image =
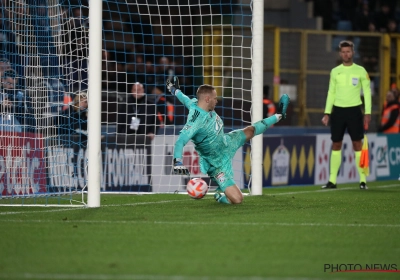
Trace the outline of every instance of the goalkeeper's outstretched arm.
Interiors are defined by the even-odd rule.
[[[192,117],[194,113],[192,110],[190,113],[189,111],[188,121],[184,127],[180,132],[179,136],[175,144],[174,149],[174,173],[176,174],[180,174],[189,175],[189,170],[183,165],[182,158],[184,147],[189,141],[195,137],[198,132],[198,128],[194,127],[193,122],[190,120],[194,119],[189,117]]]
[[[191,139],[188,135],[181,133],[178,138],[175,144],[174,148],[174,152],[173,169],[175,174],[182,175],[190,175],[188,168],[183,165],[182,156],[184,147],[188,142]]]
[[[182,158],[183,150],[185,145],[189,142],[190,138],[186,135],[181,133],[178,138],[175,144],[174,149],[174,158]]]
[[[175,95],[184,106],[189,109],[190,106],[192,102],[190,98],[183,93],[180,89],[178,77],[175,76],[174,79],[173,83],[169,80],[168,79],[166,85],[168,90],[171,94]]]
[[[191,125],[186,124],[186,126],[182,130],[175,144],[174,148],[174,152],[173,169],[175,174],[182,175],[190,175],[188,168],[183,165],[182,156],[184,147],[195,134],[197,132],[193,129],[190,129]],[[184,106],[189,109],[193,101],[183,93],[179,88],[179,80],[175,75],[173,83],[169,80],[167,80],[166,86],[169,92],[177,97]]]

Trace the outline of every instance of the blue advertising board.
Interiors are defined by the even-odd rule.
[[[263,187],[285,185],[291,185],[314,184],[315,160],[316,136],[270,136],[264,135],[263,148]],[[247,184],[249,177],[244,176],[245,184]],[[244,159],[245,164],[246,166],[246,159]]]

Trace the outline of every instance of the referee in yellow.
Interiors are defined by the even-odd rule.
[[[364,129],[367,130],[371,119],[371,97],[370,80],[367,72],[362,66],[358,65],[353,62],[354,46],[351,41],[342,41],[339,45],[339,52],[342,62],[342,64],[332,69],[330,76],[329,88],[322,122],[326,127],[330,120],[332,146],[332,150],[330,160],[330,173],[329,182],[321,188],[325,189],[331,189],[336,188],[337,175],[342,161],[342,143],[346,128],[351,138],[355,154],[355,162],[360,178],[360,189],[368,189],[366,182],[366,176],[363,171],[359,166],[362,146],[362,140],[364,136]],[[364,95],[364,117],[361,108],[362,103],[361,96],[361,88]]]

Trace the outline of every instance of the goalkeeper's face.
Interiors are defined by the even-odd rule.
[[[208,95],[207,97],[208,101],[207,104],[208,102],[208,107],[209,111],[213,111],[215,108],[218,102],[217,95],[216,91],[214,89],[213,92]]]

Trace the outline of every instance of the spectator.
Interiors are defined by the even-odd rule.
[[[369,25],[373,20],[373,15],[369,9],[369,7],[368,2],[363,1],[360,8],[356,13],[354,23],[354,30],[357,31],[368,31],[369,29]]]
[[[393,34],[398,33],[398,25],[397,21],[393,18],[391,19],[389,19],[387,25],[387,31],[389,34]]]
[[[173,125],[174,123],[174,113],[175,115],[173,102],[170,101],[166,95],[163,89],[165,87],[161,86],[155,86],[152,93],[155,95],[155,100],[157,111],[157,123],[162,127],[165,125]]]
[[[134,69],[133,73],[130,73],[130,75],[128,79],[128,81],[136,81],[140,83],[145,83],[146,81],[146,70],[143,56],[141,55],[136,55],[135,58],[135,62]],[[148,86],[147,82],[146,85]]]
[[[118,118],[117,131],[118,133],[142,135],[147,135],[152,141],[156,133],[156,109],[155,100],[146,94],[143,84],[137,82],[127,88],[131,89],[130,94],[127,98],[125,104],[120,104],[118,108]]]
[[[368,73],[374,72],[378,72],[378,63],[380,48],[380,37],[372,36],[363,36],[360,41],[359,48],[358,48],[362,64],[365,68]],[[369,22],[368,27],[369,32],[372,33],[376,32],[375,24],[373,22]]]
[[[156,68],[156,84],[163,84],[166,78],[170,80],[173,78],[174,74],[174,70],[171,62],[169,58],[164,56],[159,58],[157,67]]]
[[[8,70],[11,70],[11,66],[8,59],[4,57],[0,58],[0,76],[2,77],[4,72]]]
[[[390,63],[391,73],[395,73],[396,72],[397,62],[397,39],[395,36],[391,36],[391,40],[390,57]],[[387,23],[386,32],[390,35],[396,35],[396,33],[398,33],[397,23],[395,19],[388,19]]]
[[[1,104],[0,109],[1,112],[0,117],[0,131],[16,132],[20,132],[24,131],[22,126],[16,118],[11,109],[11,102],[9,102],[7,98],[6,100],[4,94],[2,94],[0,100]]]
[[[378,132],[389,133],[399,133],[400,131],[400,104],[398,100],[398,92],[394,90],[390,90],[387,92],[386,99],[386,103],[383,110],[382,115],[381,123],[378,129]]]
[[[190,77],[193,76],[191,72],[191,67],[185,67],[185,65],[184,60],[182,56],[175,56],[173,61],[172,63],[173,71],[169,75],[173,74],[172,73],[176,76],[181,76],[181,89],[185,91],[183,92],[189,93],[193,92],[192,82]]]
[[[381,32],[386,32],[387,30],[389,20],[394,17],[393,11],[391,11],[389,5],[386,3],[382,3],[381,8],[381,10],[377,13],[375,18],[376,26],[377,30]]]
[[[135,81],[141,83],[146,84],[147,93],[151,93],[152,90],[155,83],[154,63],[151,61],[151,57],[144,58],[144,56],[140,54],[136,54],[134,55],[130,55],[130,59],[126,66],[127,72],[127,82],[131,81]],[[135,47],[135,49],[140,49],[140,47]],[[145,61],[146,58],[146,63]]]
[[[88,137],[87,137],[88,108],[87,91],[81,91],[76,93],[72,102],[67,110],[60,115],[56,117],[55,122],[59,128],[59,135],[61,140],[64,140],[66,145],[71,145],[74,153],[74,158],[73,162],[74,170],[73,177],[77,177],[79,178],[78,174],[84,174],[86,164],[78,165],[78,156],[81,149],[86,149]],[[81,170],[78,170],[78,166],[81,166]]]
[[[263,88],[263,118],[267,118],[275,114],[276,113],[276,109],[275,105],[273,101],[269,99],[269,89],[270,89],[268,85],[265,85]]]
[[[73,135],[77,137],[73,142],[77,143],[81,148],[86,148],[87,140],[87,130],[88,110],[87,91],[82,91],[76,93],[74,98],[68,109],[63,112],[60,116],[57,116],[59,125],[59,135],[63,137],[67,137]]]
[[[32,105],[30,97],[25,94],[22,90],[18,88],[18,82],[17,73],[13,70],[6,70],[1,78],[2,94],[1,104],[0,108],[3,113],[12,113],[15,118],[22,127],[22,131],[29,132],[35,132],[36,122],[34,115],[34,111]]]
[[[387,5],[389,8],[390,13],[391,17],[395,17],[396,7],[398,3],[398,1],[396,0],[367,0],[373,5],[375,1],[376,2],[379,4],[379,6]],[[375,2],[375,7],[376,5],[376,3]]]

